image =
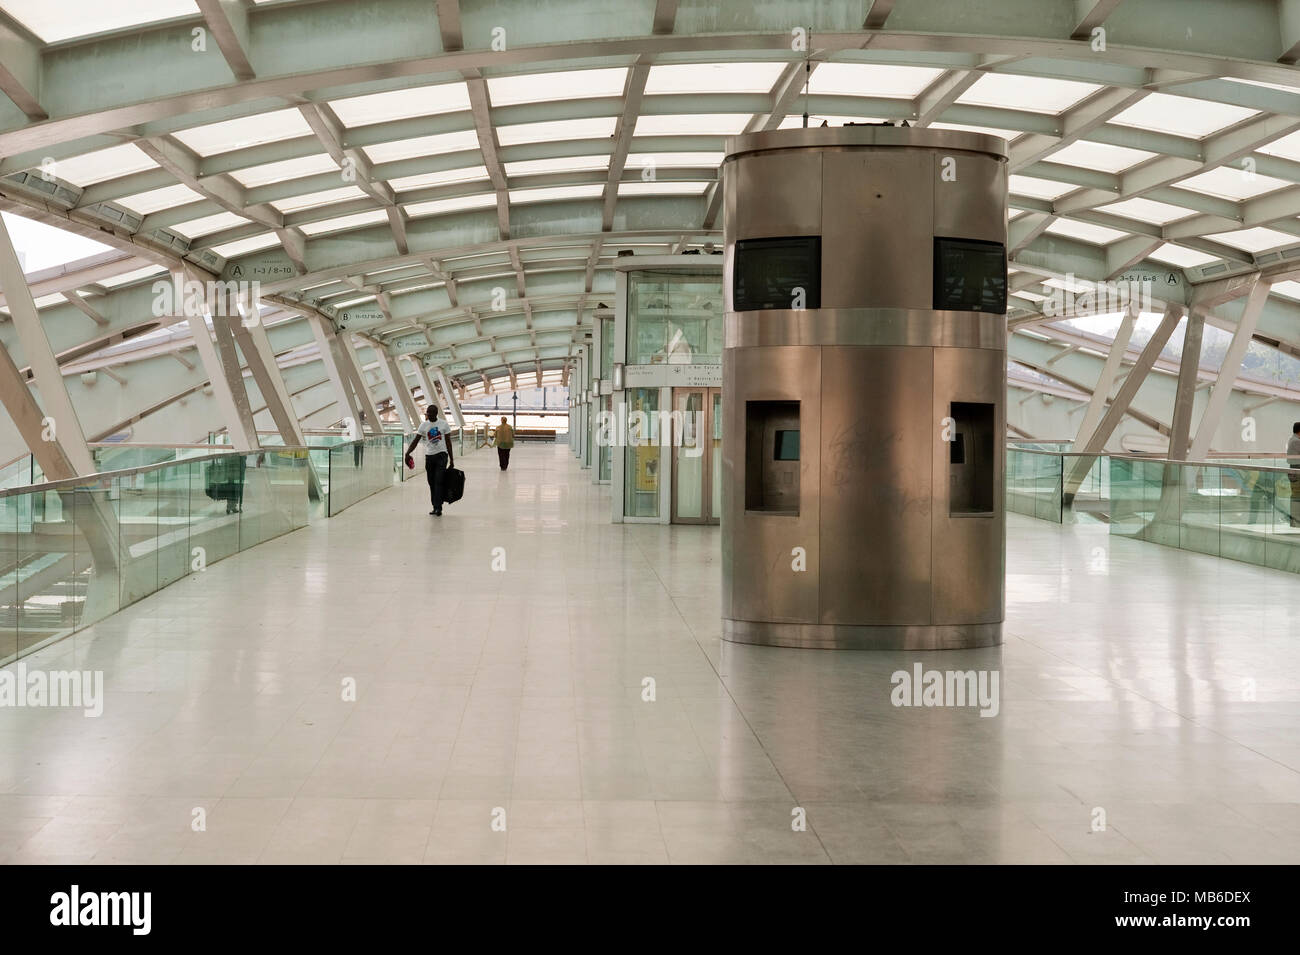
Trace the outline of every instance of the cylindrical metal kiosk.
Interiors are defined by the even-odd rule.
[[[723,635],[729,641],[801,647],[942,649],[995,645],[1003,639],[1005,534],[1003,488],[1006,378],[1006,142],[983,134],[887,126],[851,126],[756,133],[729,139],[723,174],[725,212],[723,406]]]

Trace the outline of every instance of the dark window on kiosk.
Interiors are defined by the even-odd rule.
[[[1000,243],[966,239],[936,238],[934,244],[934,263],[933,308],[938,310],[980,311],[998,314],[1006,314],[1007,270],[1005,246]]]
[[[991,516],[995,512],[994,485],[996,458],[999,452],[995,438],[996,412],[992,403],[952,402],[950,408],[953,430],[949,454],[950,514]]]
[[[774,447],[774,459],[780,461],[798,461],[800,456],[800,430],[777,430],[775,434]]]
[[[796,308],[796,289],[803,289],[803,308],[811,309],[820,308],[820,236],[738,240],[735,246],[733,292],[733,307],[735,311],[778,309]]]

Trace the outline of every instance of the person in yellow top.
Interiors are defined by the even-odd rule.
[[[495,429],[493,444],[497,448],[500,470],[504,471],[508,469],[511,448],[513,448],[514,438],[514,431],[507,422],[507,418],[503,416],[499,426]]]

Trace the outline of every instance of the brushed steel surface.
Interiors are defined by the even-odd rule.
[[[758,151],[785,149],[807,149],[814,152],[823,152],[828,149],[865,146],[874,147],[919,147],[940,150],[959,150],[987,154],[1004,159],[1008,157],[1008,142],[1000,137],[965,131],[936,129],[928,127],[854,126],[763,131],[727,137],[724,149],[727,159]]]
[[[936,424],[948,415],[952,401],[991,403],[994,407],[993,510],[990,516],[950,515],[949,444],[940,440],[931,441],[933,460],[933,534],[934,556],[932,574],[933,624],[989,623],[1004,620],[1005,582],[1004,444],[1005,426],[1006,362],[995,351],[939,348],[933,350],[934,388],[932,419]]]
[[[992,313],[917,309],[859,308],[821,309],[813,310],[767,310],[741,313],[729,312],[724,317],[724,348],[791,345],[936,346],[1006,350],[1006,316]]]
[[[820,469],[818,400],[821,349],[810,348],[734,349],[724,353],[724,380],[732,383],[723,389],[724,442],[722,538],[724,614],[735,617],[813,623],[818,614],[818,538],[820,503],[816,488]],[[801,402],[800,506],[797,515],[745,511],[745,442],[731,437],[745,435],[747,400],[784,400]],[[798,572],[793,567],[795,547],[804,548],[808,569]]]
[[[932,202],[927,200],[931,187],[933,152],[916,148],[832,150],[822,155],[822,250],[820,308],[849,308],[864,305],[875,307],[929,309],[933,303],[933,245]],[[760,154],[739,164],[741,168],[768,157]]]
[[[724,164],[725,206],[723,403],[728,436],[723,456],[723,636],[730,641],[799,647],[940,649],[1000,644],[1004,601],[1003,456],[986,451],[990,417],[978,408],[961,408],[965,455],[953,462],[943,428],[954,402],[992,405],[991,424],[999,450],[1005,426],[1005,315],[932,309],[935,236],[1006,241],[1006,143],[980,134],[881,127],[772,131],[730,139]],[[821,309],[731,311],[735,242],[741,238],[821,235]],[[768,468],[769,444],[747,455],[745,403],[753,399],[800,402],[801,455],[798,515],[783,515],[745,510],[746,467]],[[987,508],[979,513],[950,514],[952,481],[959,481],[961,507]],[[805,550],[806,571],[791,569],[795,547]]]
[[[936,430],[930,419],[932,387],[931,350],[924,348],[824,347],[821,358],[820,587],[819,624],[929,624],[931,620],[931,451]]]
[[[960,625],[876,626],[862,626],[835,624],[798,624],[763,621],[723,619],[722,639],[735,643],[794,648],[853,650],[926,650],[965,649],[1000,645],[1003,641],[1002,623],[976,623]]]

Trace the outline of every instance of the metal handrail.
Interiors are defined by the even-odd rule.
[[[199,456],[104,472],[30,485],[0,490],[0,499],[16,495],[84,488],[115,479],[181,465],[206,462],[220,458],[237,456],[245,457],[251,454],[275,453],[292,451],[307,453],[311,448],[300,446],[276,446],[246,451],[235,451]]]

